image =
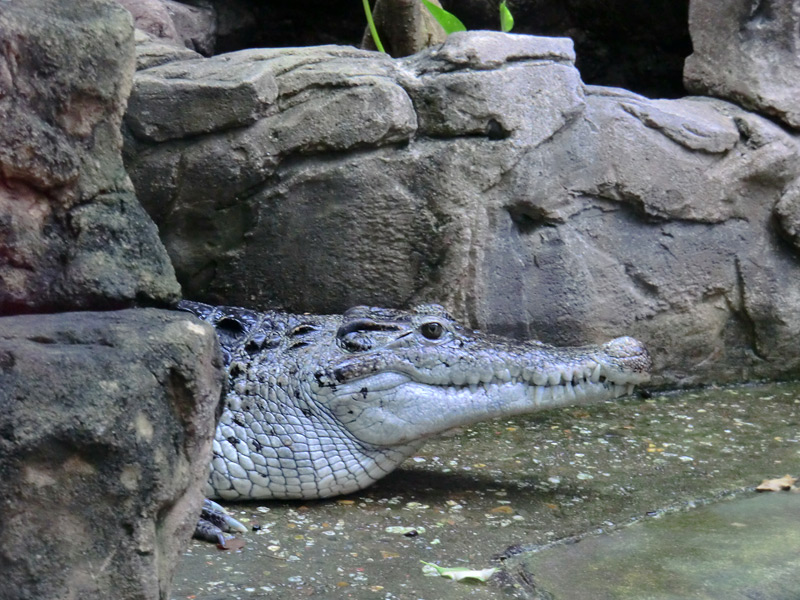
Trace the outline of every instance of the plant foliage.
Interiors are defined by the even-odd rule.
[[[507,5],[507,0],[502,0],[499,6],[499,10],[501,29],[504,32],[508,32],[512,30],[514,25],[514,18]]]
[[[448,35],[455,32],[462,31],[466,31],[466,27],[464,25],[456,16],[427,0],[420,0],[423,4],[442,27]]]

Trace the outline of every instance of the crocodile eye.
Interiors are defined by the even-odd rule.
[[[435,340],[441,338],[444,332],[444,327],[439,323],[435,321],[431,321],[421,325],[420,331],[424,337],[431,340]]]

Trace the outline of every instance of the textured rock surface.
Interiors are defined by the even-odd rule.
[[[213,6],[193,6],[171,0],[116,0],[131,13],[136,28],[165,44],[181,47],[210,56],[214,52],[217,16]]]
[[[786,239],[791,242],[796,250],[800,252],[800,179],[797,179],[785,189],[779,201],[775,207],[775,213],[781,232]]]
[[[277,93],[275,79],[270,69],[265,69],[258,62],[233,60],[230,54],[210,60],[180,61],[149,69],[141,74],[129,100],[129,116],[126,122],[137,136],[154,141],[160,141],[227,129],[249,124],[257,120],[275,100]]]
[[[97,0],[70,4],[52,0],[11,1],[0,4],[0,104],[0,274],[0,314],[75,308],[128,306],[136,299],[167,303],[177,296],[179,288],[155,227],[138,204],[121,160],[121,137],[119,129],[133,75],[133,30],[128,13],[114,2]]]
[[[188,297],[218,302],[313,311],[339,311],[357,303],[404,305],[420,300],[439,300],[474,325],[513,336],[534,337],[557,343],[595,342],[627,332],[646,341],[653,352],[661,383],[669,385],[737,381],[759,377],[788,377],[800,373],[795,347],[800,328],[800,275],[796,250],[784,242],[797,230],[795,181],[800,171],[798,139],[766,119],[723,101],[710,99],[650,100],[624,90],[584,86],[572,64],[574,56],[568,40],[474,32],[450,36],[444,46],[401,60],[335,47],[239,52],[228,60],[250,62],[273,72],[279,95],[263,116],[252,124],[159,143],[146,137],[130,138],[127,161],[142,201],[157,220]],[[349,98],[363,98],[354,111]],[[156,68],[136,76],[152,78]]]
[[[750,108],[776,117],[792,127],[800,130],[800,11],[798,0],[691,0],[689,18],[694,53],[686,59],[684,80],[688,91],[730,99]]]
[[[141,30],[137,29],[135,32],[136,48],[136,69],[141,70],[180,60],[188,60],[201,58],[201,54],[183,47],[179,47],[173,44],[165,43]]]
[[[4,583],[4,599],[166,599],[176,561],[193,531],[202,498],[221,387],[221,359],[214,331],[198,321],[178,313],[146,309],[96,313],[89,312],[1,318],[0,323],[0,501],[2,507],[0,565]]]

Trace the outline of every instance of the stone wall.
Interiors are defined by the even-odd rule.
[[[630,333],[645,341],[654,354],[658,385],[677,386],[797,376],[800,364],[793,346],[800,330],[800,275],[797,260],[798,137],[791,131],[727,101],[698,97],[654,101],[621,89],[586,86],[578,76],[570,40],[474,32],[451,35],[445,44],[402,60],[339,46],[292,49],[255,49],[209,58],[174,62],[137,73],[127,118],[126,161],[143,204],[156,220],[187,296],[212,302],[330,313],[358,303],[401,306],[420,301],[439,301],[475,326],[508,335],[573,345]]]

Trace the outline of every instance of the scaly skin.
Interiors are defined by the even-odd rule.
[[[217,430],[207,495],[230,500],[265,498],[320,498],[356,492],[389,473],[432,436],[457,426],[549,408],[600,401],[630,393],[635,385],[649,380],[650,359],[642,344],[629,337],[618,338],[600,346],[557,348],[534,341],[517,342],[472,331],[455,322],[440,305],[421,305],[410,311],[356,307],[341,315],[296,315],[207,305],[183,301],[178,306],[213,324],[218,332],[230,379],[225,408]]]

